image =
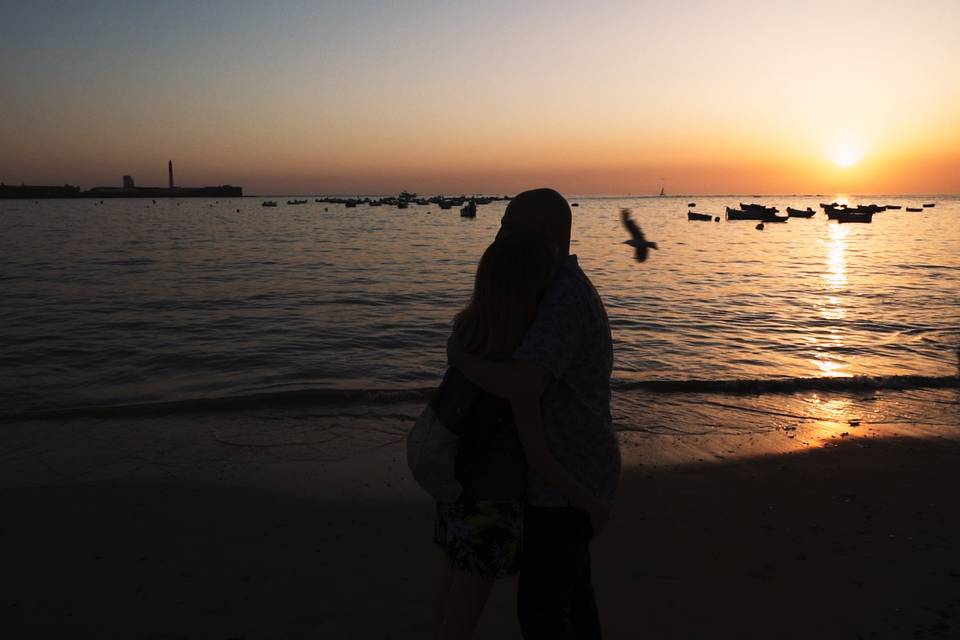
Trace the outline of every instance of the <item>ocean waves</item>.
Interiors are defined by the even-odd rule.
[[[142,201],[117,199],[100,206],[78,201],[0,202],[0,281],[0,409],[6,416],[109,407],[226,407],[252,402],[296,403],[313,393],[318,402],[379,402],[376,397],[424,399],[444,368],[444,344],[454,316],[468,300],[479,255],[497,232],[503,203],[482,206],[475,221],[418,206],[402,212],[336,205],[278,208],[267,215],[255,198],[236,201],[160,202],[146,210]],[[614,390],[619,394],[851,392],[917,386],[951,386],[960,340],[960,199],[944,199],[921,217],[885,212],[870,225],[838,225],[821,218],[794,220],[758,234],[749,223],[694,224],[686,221],[686,201],[667,198],[577,198],[572,247],[606,303],[614,340]],[[619,207],[631,207],[638,222],[661,249],[640,266],[623,247]],[[705,211],[720,211],[735,198],[696,198]],[[776,199],[768,204],[801,208],[818,204],[798,197]]]
[[[11,420],[92,417],[125,417],[220,411],[232,411],[264,407],[380,405],[428,402],[436,386],[405,388],[311,388],[247,393],[242,395],[215,397],[203,397],[166,401],[124,404],[81,405],[54,409],[30,410],[0,414],[0,418]],[[735,396],[809,393],[844,394],[884,391],[907,391],[923,389],[960,389],[960,376],[895,375],[891,376],[835,378],[752,379],[736,380],[657,380],[635,381],[615,379],[610,383],[614,395],[629,395],[636,392],[651,394]]]
[[[891,375],[882,376],[822,377],[773,379],[707,380],[639,380],[635,381],[615,380],[612,385],[615,390],[640,390],[658,393],[695,393],[740,395],[793,393],[813,391],[832,392],[856,392],[880,390],[906,390],[922,388],[960,388],[960,377],[952,376]]]

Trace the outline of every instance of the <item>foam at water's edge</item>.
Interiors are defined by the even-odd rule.
[[[789,393],[801,391],[855,391],[887,389],[892,390],[902,390],[920,388],[954,388],[960,386],[960,378],[952,376],[893,375],[888,376],[821,377],[815,378],[755,379],[721,380],[689,380],[613,381],[612,388],[622,390],[639,389],[653,392],[668,393],[696,393],[741,394]]]
[[[211,411],[225,411],[267,406],[322,405],[329,406],[360,403],[376,405],[426,401],[434,387],[398,389],[307,389],[236,396],[190,399],[126,405],[96,405],[2,414],[0,418],[12,420],[155,415]],[[720,380],[660,380],[638,381],[612,380],[613,391],[627,392],[635,390],[671,394],[698,393],[740,395],[782,394],[809,391],[844,392],[879,390],[904,390],[926,388],[960,388],[960,378],[953,376],[898,375],[874,377],[811,378]]]

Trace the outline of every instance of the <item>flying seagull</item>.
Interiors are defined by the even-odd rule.
[[[642,262],[647,259],[649,248],[658,249],[657,244],[646,240],[644,235],[640,228],[631,218],[631,210],[627,208],[620,209],[622,221],[624,225],[631,235],[631,239],[623,242],[635,247],[635,257],[637,261]]]

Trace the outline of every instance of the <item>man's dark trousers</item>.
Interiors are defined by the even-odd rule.
[[[518,594],[518,615],[524,640],[599,640],[602,636],[591,577],[589,546],[593,532],[588,513],[571,507],[561,508],[527,506],[525,511],[523,552]]]

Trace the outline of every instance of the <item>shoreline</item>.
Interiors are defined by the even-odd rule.
[[[140,402],[92,403],[46,409],[26,409],[0,414],[0,419],[14,421],[130,417],[151,417],[160,415],[241,411],[265,406],[292,408],[322,404],[341,406],[361,404],[381,404],[411,402],[426,402],[439,384],[437,379],[431,385],[387,388],[331,387],[310,387],[280,391],[255,391],[240,395],[216,395],[153,400]],[[736,397],[789,396],[805,393],[846,394],[953,389],[960,389],[960,376],[953,374],[895,374],[891,375],[855,375],[839,377],[801,377],[726,379],[707,380],[699,379],[611,380],[612,394],[637,392],[665,396],[703,395]]]
[[[15,423],[0,428],[0,496],[6,513],[0,528],[0,557],[7,575],[0,597],[3,627],[19,638],[99,637],[174,638],[420,638],[429,636],[429,576],[436,554],[431,543],[432,505],[407,474],[403,437],[420,404],[384,407],[261,409],[226,413]],[[716,636],[801,638],[946,637],[960,629],[960,522],[953,488],[960,457],[958,430],[903,423],[850,425],[839,421],[806,421],[789,431],[773,429],[752,433],[704,430],[704,435],[668,435],[640,429],[620,431],[625,467],[613,520],[593,546],[595,581],[606,638],[694,638]],[[479,638],[519,638],[513,607],[516,579],[498,582],[480,626]],[[720,407],[717,423],[734,425],[749,407]]]

